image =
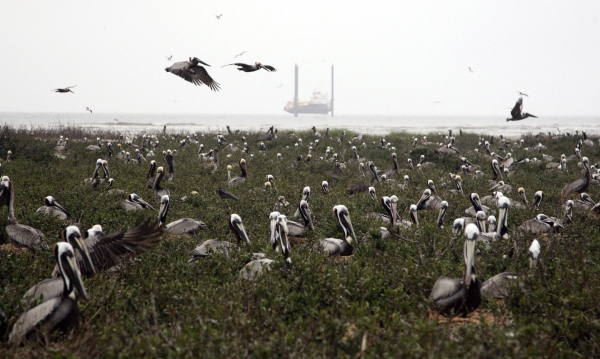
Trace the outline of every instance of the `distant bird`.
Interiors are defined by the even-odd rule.
[[[440,102],[442,101],[435,101],[432,105],[432,106],[438,104],[442,103]]]
[[[177,62],[165,69],[166,72],[170,72],[198,86],[204,84],[214,91],[218,91],[220,88],[219,84],[212,79],[204,67],[199,65],[199,63],[207,66],[211,66],[195,57],[193,58],[190,57],[188,61]]]
[[[241,53],[236,55],[234,58],[236,58],[243,55],[245,53],[249,51],[242,51]]]
[[[54,89],[53,91],[57,92],[58,93],[66,93],[68,92],[75,93],[70,89],[76,87],[77,85],[73,86],[70,86],[70,87]]]
[[[88,112],[93,113],[93,111],[88,107],[86,107],[86,111],[90,111]]]
[[[516,92],[518,92],[520,96],[524,96],[528,97],[529,96],[525,93],[518,91]]]
[[[222,16],[222,14],[218,14],[220,15],[215,15],[217,19],[219,19],[220,20]]]
[[[471,67],[468,67],[470,73],[473,73],[473,69],[472,71]]]
[[[257,71],[261,69],[264,69],[270,72],[274,72],[277,71],[274,67],[267,65],[263,65],[259,62],[255,62],[255,65],[250,65],[242,63],[235,63],[222,66],[222,67],[234,65],[239,67],[237,69],[240,71],[248,72],[252,72]]]
[[[171,56],[167,56],[169,57],[165,56],[168,61],[171,61],[172,57],[172,54]]]
[[[526,112],[522,112],[523,106],[523,99],[524,98],[520,97],[511,111],[511,118],[507,118],[506,121],[515,121],[522,120],[526,118],[531,117],[537,118],[537,116],[530,114]]]

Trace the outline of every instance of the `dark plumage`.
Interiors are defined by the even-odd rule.
[[[531,117],[537,118],[537,116],[535,116],[526,112],[522,112],[523,106],[523,99],[524,98],[520,97],[511,111],[511,118],[507,118],[506,121],[515,121],[522,120],[526,118]]]
[[[211,66],[195,57],[193,58],[190,57],[188,61],[177,62],[164,70],[170,72],[182,78],[187,81],[199,86],[203,84],[207,86],[213,91],[217,91],[220,89],[220,85],[212,79],[204,67],[199,65],[199,63],[207,66]]]
[[[234,65],[234,66],[238,66],[238,71],[250,72],[259,71],[257,70],[263,69],[270,72],[274,72],[277,71],[274,67],[267,65],[263,65],[259,62],[255,62],[255,65],[250,65],[242,63],[235,63],[222,66],[222,67]]]

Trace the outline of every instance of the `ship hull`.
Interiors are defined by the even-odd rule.
[[[325,115],[331,111],[327,105],[323,104],[310,104],[308,105],[298,106],[296,110],[294,107],[284,107],[285,111],[292,114],[298,113],[299,114],[321,114]]]

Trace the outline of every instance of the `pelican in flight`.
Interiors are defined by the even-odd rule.
[[[237,66],[239,71],[250,72],[259,71],[257,70],[263,69],[270,72],[274,72],[277,71],[274,67],[267,65],[263,65],[259,62],[255,62],[255,65],[250,65],[242,63],[235,63],[222,66],[222,67],[234,65]]]
[[[47,331],[52,331],[58,329],[65,332],[75,326],[78,320],[79,310],[77,303],[74,298],[74,288],[87,300],[89,298],[84,288],[78,268],[75,259],[75,254],[72,246],[68,243],[60,242],[55,245],[53,250],[63,278],[63,291],[60,296],[47,301],[33,308],[21,315],[15,324],[9,336],[9,344],[19,344],[30,337],[45,332],[38,329],[40,325]]]
[[[187,81],[199,86],[203,84],[207,86],[213,91],[217,91],[220,89],[220,85],[212,79],[204,67],[198,64],[209,66],[211,66],[195,57],[193,58],[190,57],[188,61],[177,62],[169,67],[165,68],[165,72],[170,72],[182,78]]]
[[[344,235],[344,239],[330,238],[323,238],[319,240],[320,246],[328,255],[333,256],[331,255],[347,256],[352,255],[353,251],[352,240],[356,240],[356,236],[352,225],[347,207],[343,205],[337,205],[332,209],[343,231]]]
[[[88,112],[93,113],[93,111],[88,107],[86,107],[86,111],[90,111]]]
[[[215,239],[210,239],[197,246],[194,250],[189,253],[190,258],[187,262],[191,262],[199,258],[209,256],[211,252],[219,252],[224,254],[229,259],[229,251],[234,245],[230,242],[217,240]],[[244,242],[250,245],[250,240],[243,225],[241,217],[237,214],[231,214],[228,218],[228,227],[238,240],[238,244]]]
[[[75,93],[70,89],[76,87],[77,85],[73,86],[70,86],[70,87],[54,89],[53,91],[57,92],[58,93],[69,93],[67,92]]]
[[[201,229],[208,228],[204,222],[195,220],[190,218],[182,218],[168,224],[165,224],[167,215],[169,208],[170,203],[170,199],[168,195],[161,196],[161,204],[158,216],[160,225],[161,225],[166,233],[173,235],[193,234]]]
[[[236,58],[243,55],[245,53],[249,51],[242,51],[242,52],[234,56],[234,58]]]
[[[522,120],[529,117],[537,118],[537,116],[530,114],[526,112],[522,112],[523,108],[523,99],[524,98],[520,97],[511,111],[511,118],[507,118],[506,121],[515,121]]]
[[[37,214],[48,215],[52,215],[57,217],[62,220],[69,219],[70,215],[62,206],[55,201],[54,197],[50,196],[44,197],[44,206],[39,207],[36,212]]]
[[[475,245],[480,232],[475,224],[471,223],[466,226],[465,231],[464,257],[465,263],[465,274],[463,279],[453,279],[443,276],[437,279],[434,285],[431,293],[429,299],[434,303],[436,310],[439,314],[452,316],[459,315],[465,317],[478,308],[481,302],[481,283],[475,273]]]
[[[14,206],[15,194],[14,187],[9,178],[5,176],[3,183],[3,187],[2,192],[8,190],[9,194],[8,205],[8,221],[9,223],[6,227],[6,233],[12,243],[18,247],[32,248],[38,250],[48,250],[49,246],[45,240],[45,235],[38,229],[25,225],[19,223],[14,214]],[[1,196],[5,196],[3,192]]]

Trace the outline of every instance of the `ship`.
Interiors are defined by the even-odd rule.
[[[285,105],[284,110],[289,113],[296,114],[296,113],[303,114],[322,114],[326,115],[332,111],[331,103],[328,99],[327,93],[323,93],[319,91],[314,91],[309,101],[298,101],[296,108],[294,105],[294,101],[290,101]]]

